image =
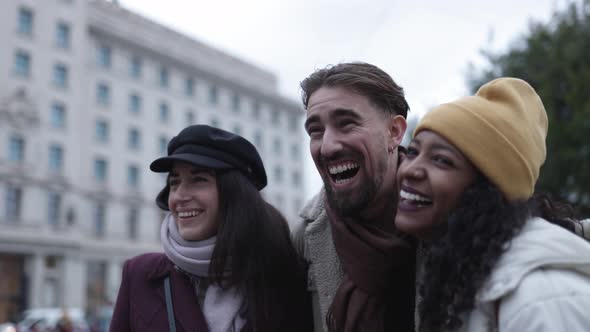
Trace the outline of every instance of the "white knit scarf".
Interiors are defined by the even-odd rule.
[[[186,241],[180,235],[174,218],[169,212],[162,221],[160,236],[165,255],[177,266],[184,271],[199,277],[208,277],[209,266],[213,250],[215,246],[216,236],[202,241]],[[210,284],[207,289],[203,303],[202,310],[211,332],[223,332],[232,331],[232,322],[233,324],[233,331],[239,331],[243,326],[245,321],[238,313],[242,300],[240,295],[234,288],[228,289],[223,289],[215,284]]]

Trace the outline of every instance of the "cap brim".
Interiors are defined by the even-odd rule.
[[[154,172],[162,173],[170,171],[174,163],[178,161],[188,163],[193,165],[211,169],[228,169],[235,168],[229,164],[219,160],[209,157],[201,155],[192,154],[186,153],[188,154],[177,154],[157,159],[150,164],[150,169]]]

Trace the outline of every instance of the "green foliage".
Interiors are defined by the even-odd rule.
[[[536,89],[544,103],[549,119],[549,130],[547,140],[547,160],[541,171],[541,175],[536,188],[536,192],[547,192],[574,205],[578,213],[587,216],[590,212],[590,0],[584,0],[577,3],[570,3],[567,8],[554,13],[552,19],[545,23],[532,23],[528,32],[516,44],[502,54],[483,53],[489,62],[490,67],[471,74],[468,80],[469,87],[474,91],[485,82],[500,76],[510,76],[524,79]]]

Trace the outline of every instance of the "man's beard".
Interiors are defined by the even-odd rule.
[[[326,191],[327,202],[331,209],[339,216],[353,217],[358,215],[370,205],[374,200],[383,182],[383,176],[376,176],[371,182],[370,177],[366,177],[368,181],[361,184],[360,188],[345,192],[335,192],[332,187],[324,181],[324,187]]]

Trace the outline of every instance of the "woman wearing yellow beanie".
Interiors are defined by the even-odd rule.
[[[590,243],[573,233],[575,224],[545,196],[533,196],[534,188],[546,156],[547,116],[541,100],[532,87],[522,79],[500,78],[483,85],[475,95],[438,106],[422,118],[416,129],[406,157],[397,172],[400,195],[395,223],[399,229],[422,240],[418,275],[417,326],[419,331],[590,331]]]

